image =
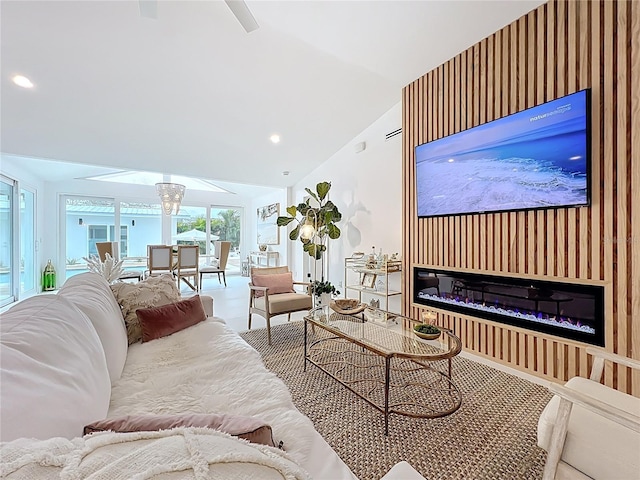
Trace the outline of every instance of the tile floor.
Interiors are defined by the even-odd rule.
[[[248,330],[249,278],[237,275],[226,275],[227,287],[218,282],[217,276],[204,276],[201,294],[213,296],[214,301],[214,315],[221,318],[236,332],[242,332]],[[252,328],[266,328],[266,320],[258,315],[252,315]],[[271,326],[287,322],[287,315],[282,315],[271,318]],[[180,292],[184,296],[188,296],[194,293],[186,284],[182,283]],[[291,315],[291,321],[297,320],[301,321],[306,312],[296,312]]]

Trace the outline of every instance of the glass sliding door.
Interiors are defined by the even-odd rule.
[[[241,262],[240,253],[241,249],[242,227],[243,209],[240,207],[230,207],[212,206],[210,212],[210,230],[213,235],[217,236],[219,240],[227,241],[231,242],[229,257],[227,262],[226,271],[227,274],[240,274],[241,268]]]
[[[163,216],[160,204],[132,202],[120,202],[120,257],[123,261],[123,267],[127,270],[145,270],[147,263],[147,245],[157,245],[162,243],[162,228]]]
[[[65,278],[88,271],[84,257],[97,254],[96,242],[115,241],[119,240],[114,233],[115,217],[115,203],[114,199],[64,196],[66,216],[65,220],[66,266]]]
[[[15,216],[14,196],[15,182],[3,176],[0,179],[0,306],[8,304],[16,300],[16,293],[14,288],[16,275],[15,276],[14,248]]]
[[[36,272],[36,252],[35,248],[36,216],[36,196],[35,192],[21,187],[20,194],[20,294],[29,293],[36,293],[38,285],[39,276]]]
[[[207,245],[207,236],[206,232],[207,218],[207,207],[181,206],[179,214],[172,216],[172,243],[175,245],[199,245],[199,253],[202,258],[208,254],[210,249]],[[211,237],[209,241],[214,241],[216,238]]]

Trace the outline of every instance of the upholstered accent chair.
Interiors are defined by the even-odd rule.
[[[192,290],[198,290],[199,262],[199,245],[178,245],[177,249],[177,261],[174,269],[174,273],[176,276],[179,289],[180,287],[180,280],[184,281]],[[193,283],[189,282],[189,278],[193,278]]]
[[[220,283],[221,274],[225,287],[227,287],[225,271],[231,245],[231,241],[216,241],[214,245],[218,266],[212,265],[204,266],[200,267],[200,280],[199,284],[201,289],[202,285],[203,275],[208,274],[217,274],[219,282]]]
[[[251,274],[249,306],[248,329],[251,329],[252,314],[258,314],[266,319],[268,343],[271,345],[270,318],[287,313],[289,321],[292,312],[310,310],[312,306],[311,284],[307,282],[295,282],[287,266],[280,267],[256,268],[251,268]],[[295,291],[294,286],[306,287],[304,292]]]
[[[640,361],[618,355],[596,348],[589,347],[585,351],[594,358],[590,378],[574,377],[564,385],[552,384],[548,388],[554,395],[541,414],[538,424],[538,445],[548,452],[547,459],[542,480],[563,479],[640,479],[640,398],[619,391],[600,383],[606,360],[640,371]]]

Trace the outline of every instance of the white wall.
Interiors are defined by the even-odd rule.
[[[288,205],[287,200],[287,192],[284,188],[272,193],[253,198],[251,206],[246,215],[247,222],[249,223],[247,230],[251,234],[248,243],[250,251],[258,251],[257,234],[257,209],[261,207],[275,203],[280,203],[280,211],[279,215],[284,215]],[[288,244],[289,242],[286,229],[280,227],[279,232],[279,245],[268,245],[268,251],[275,251],[279,252],[279,265],[288,265]]]
[[[391,109],[314,171],[291,189],[290,204],[299,203],[306,194],[304,187],[314,190],[317,182],[328,181],[332,184],[329,195],[344,217],[338,225],[342,233],[340,239],[328,241],[328,279],[337,286],[344,280],[344,258],[356,251],[370,252],[373,245],[377,252],[381,247],[384,253],[402,253],[402,135],[398,135],[385,142],[385,135],[401,127],[401,103]],[[295,270],[302,271],[302,244],[298,241],[293,245],[290,263]],[[355,145],[366,141],[366,150],[355,154]]]

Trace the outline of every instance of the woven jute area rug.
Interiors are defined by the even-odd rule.
[[[301,321],[272,327],[272,346],[267,345],[266,329],[254,330],[240,334],[246,341],[260,352],[267,367],[278,375],[288,387],[297,408],[310,418],[319,432],[360,480],[379,480],[396,462],[406,460],[428,480],[447,479],[528,480],[541,478],[547,453],[536,446],[536,429],[539,415],[551,397],[544,387],[461,357],[455,357],[453,364],[453,380],[462,394],[462,406],[450,416],[433,419],[413,418],[392,414],[389,421],[389,436],[384,436],[384,415],[310,363],[303,372],[303,325]]]

